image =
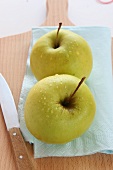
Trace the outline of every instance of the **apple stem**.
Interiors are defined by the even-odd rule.
[[[58,46],[58,36],[60,29],[62,25],[62,23],[59,23],[59,26],[57,32],[56,39],[55,48],[59,47]]]
[[[78,90],[81,85],[84,81],[86,77],[83,77],[80,81],[78,85],[74,91],[70,96],[70,97],[65,100],[65,105],[70,103],[70,102],[72,98]]]
[[[59,26],[57,32],[57,36],[58,38],[58,34],[60,29],[62,25],[62,23],[59,23]]]
[[[78,85],[75,90],[70,97],[71,99],[73,97],[81,85],[84,81],[86,77],[83,77],[80,81]]]

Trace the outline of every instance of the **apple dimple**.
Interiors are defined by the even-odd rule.
[[[60,47],[60,42],[58,40],[57,44],[54,44],[53,48],[56,49]]]
[[[62,106],[68,109],[73,108],[74,108],[75,104],[75,100],[74,96],[75,94],[78,90],[84,81],[86,77],[83,77],[78,84],[78,86],[77,86],[72,94],[64,99],[64,100],[60,102]]]
[[[64,108],[69,110],[70,109],[74,108],[75,104],[75,98],[71,98],[69,102],[67,102],[69,98],[70,97],[66,97],[64,100],[60,101],[61,106],[64,107]]]
[[[57,44],[56,41],[56,37],[55,37],[51,40],[50,38],[50,41],[53,41],[51,42],[52,44],[52,48],[55,50],[59,48],[60,46],[61,48],[61,39],[59,35],[56,36],[58,36],[57,39]],[[59,34],[60,34],[60,33],[59,32]]]

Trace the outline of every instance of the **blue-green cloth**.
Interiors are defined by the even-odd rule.
[[[32,38],[28,56],[27,63],[27,68],[22,87],[19,104],[18,109],[20,120],[20,124],[21,130],[26,141],[29,141],[30,143],[34,143],[34,157],[37,158],[52,156],[67,156],[65,157],[89,155],[99,152],[109,154],[113,154],[113,87],[112,76],[111,43],[111,36],[109,28],[105,27],[96,27],[98,26],[90,27],[86,27],[73,26],[69,27],[62,27],[62,29],[67,29],[72,31],[80,35],[85,38],[85,39],[89,44],[91,48],[93,55],[93,68],[91,74],[86,83],[89,87],[94,96],[96,101],[96,105],[97,109],[95,118],[90,128],[80,137],[66,144],[47,144],[40,141],[35,138],[31,135],[26,127],[24,119],[24,104],[28,93],[30,89],[37,81],[33,75],[30,69],[30,54],[32,47],[38,38],[50,31],[56,29],[56,27],[40,27],[32,29]]]

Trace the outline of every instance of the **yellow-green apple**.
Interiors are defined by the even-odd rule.
[[[84,75],[87,79],[92,69],[93,62],[92,59],[92,53],[90,47],[84,38],[77,34],[68,30],[62,29],[58,29],[60,30],[54,30],[44,35],[40,38],[37,41],[34,45],[31,52],[30,57],[30,66],[33,73],[38,80],[39,80],[48,76],[54,75],[57,74],[67,74],[72,75],[81,79]]]
[[[25,104],[24,114],[26,125],[28,129],[31,133],[33,135],[38,139],[46,143],[57,144],[61,144],[66,143],[82,135],[90,126],[91,125],[94,118],[96,107],[95,101],[93,96],[90,90],[86,84],[83,82],[82,84],[83,78],[81,82],[80,79],[73,76],[64,74],[65,75],[56,75],[47,77],[43,79],[38,82],[33,86],[28,94]]]

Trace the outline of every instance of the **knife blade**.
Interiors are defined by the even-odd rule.
[[[34,170],[34,168],[31,160],[28,154],[27,148],[21,133],[20,128],[19,120],[17,111],[14,100],[13,96],[9,87],[5,79],[0,72],[0,103],[2,110],[4,118],[6,125],[11,141],[15,157],[15,158],[17,165],[18,170]]]
[[[20,128],[18,127],[20,127],[19,122],[18,115],[14,101],[12,94],[8,86],[8,85],[5,80],[3,76],[0,73],[0,100],[1,106],[3,113],[6,125],[6,126],[8,130],[14,127]],[[10,110],[10,114],[9,112]]]

